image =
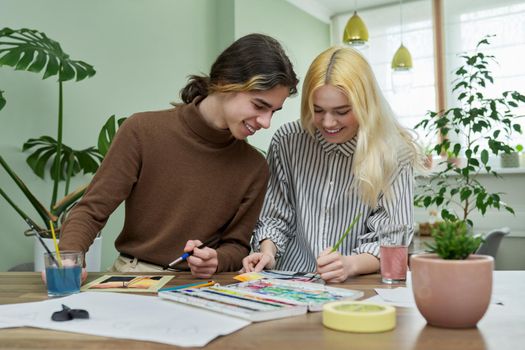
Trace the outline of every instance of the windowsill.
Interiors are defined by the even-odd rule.
[[[420,235],[419,232],[419,223],[421,222],[416,222],[414,228],[414,237],[417,238],[424,240],[428,240],[432,241],[433,240],[431,236],[429,235]],[[505,237],[512,238],[525,238],[525,231],[521,230],[515,230],[511,229],[510,234]],[[488,234],[492,229],[496,228],[497,227],[487,228],[477,228],[475,224],[474,229],[474,233],[477,234],[481,234],[484,236]]]
[[[525,168],[521,167],[519,168],[492,168],[492,170],[496,172],[499,175],[525,175]],[[434,175],[436,172],[433,170],[426,174],[422,174],[418,172],[415,173],[415,177],[419,178],[420,177],[428,177]],[[488,176],[495,176],[491,173],[483,172],[481,172],[478,174],[474,176],[479,176],[483,177]],[[458,176],[456,173],[450,173],[449,176],[453,177]]]
[[[514,168],[493,168],[493,170],[499,174],[525,174],[525,167],[518,167]],[[482,175],[491,175],[489,174],[485,173],[483,174],[479,174]]]
[[[503,168],[499,166],[499,159],[491,159],[488,164],[492,167],[491,171],[495,171],[499,175],[525,175],[525,167],[523,164],[519,167],[513,167]],[[446,166],[440,158],[433,158],[433,166],[431,170],[425,175],[427,176],[431,176],[435,174],[440,170],[444,170]],[[493,176],[492,173],[487,173],[483,168],[476,176]],[[423,174],[416,172],[416,177],[425,177]],[[450,176],[458,176],[454,173],[450,173]]]

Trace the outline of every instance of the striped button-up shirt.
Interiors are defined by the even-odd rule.
[[[409,161],[400,161],[400,165],[391,182],[392,193],[388,196],[379,195],[377,207],[371,208],[360,199],[356,187],[352,187],[354,176],[351,170],[357,137],[343,144],[328,143],[317,130],[314,138],[302,128],[299,121],[283,125],[275,134],[269,147],[268,158],[271,173],[264,205],[252,238],[252,249],[259,252],[261,240],[270,239],[277,246],[276,269],[296,271],[316,271],[316,259],[323,250],[335,244],[355,217],[361,212],[360,218],[338,250],[343,255],[367,253],[379,257],[379,249],[376,229],[383,224],[407,224],[411,235],[413,231],[413,169]]]

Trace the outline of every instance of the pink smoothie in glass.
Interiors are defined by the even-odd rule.
[[[405,281],[406,277],[408,260],[408,247],[404,246],[381,246],[380,249],[381,258],[380,261],[381,275],[384,282],[389,283],[399,281]]]

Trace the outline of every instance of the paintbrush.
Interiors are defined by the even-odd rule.
[[[29,226],[31,230],[33,230],[36,236],[40,243],[56,265],[56,266],[60,266],[58,262],[55,258],[53,254],[49,249],[42,239],[39,233],[30,221],[26,220],[26,222]]]
[[[177,264],[186,260],[189,256],[193,255],[193,249],[191,252],[187,252],[182,255],[178,258],[173,261],[169,264],[168,263],[168,267],[171,267]],[[203,248],[210,245],[217,240],[217,237],[213,236],[200,245],[194,248],[202,249]]]

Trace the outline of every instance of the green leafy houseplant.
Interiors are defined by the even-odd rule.
[[[13,30],[9,28],[2,28],[0,32],[0,66],[7,66],[19,70],[36,73],[43,73],[43,79],[56,76],[58,85],[57,139],[47,135],[27,140],[23,146],[23,151],[33,151],[27,158],[27,162],[35,174],[43,179],[47,167],[53,182],[53,189],[50,204],[48,209],[38,200],[0,155],[0,164],[28,199],[42,220],[44,226],[49,230],[51,221],[59,225],[59,221],[70,207],[79,200],[85,191],[86,185],[70,193],[69,188],[71,178],[81,172],[85,173],[95,173],[107,150],[116,130],[115,116],[110,117],[102,129],[99,136],[98,149],[94,147],[78,150],[63,144],[63,83],[71,80],[80,81],[95,75],[95,71],[92,66],[82,61],[73,60],[62,49],[59,43],[51,39],[44,33],[35,30],[25,29]],[[46,230],[22,210],[15,203],[0,186],[0,194],[27,223],[31,227],[45,235]],[[63,199],[57,200],[60,181],[65,182]],[[6,99],[3,91],[0,91],[0,111],[6,104]],[[122,118],[118,123],[122,123]]]
[[[483,53],[480,48],[489,44],[490,35],[478,42],[475,53],[462,55],[463,63],[455,72],[456,79],[453,84],[453,90],[457,95],[458,106],[441,112],[429,112],[423,120],[416,125],[416,129],[423,129],[429,134],[438,134],[442,136],[433,149],[435,155],[447,154],[452,158],[464,157],[462,161],[442,161],[443,168],[429,176],[428,181],[418,186],[414,205],[427,208],[433,206],[440,208],[441,217],[445,220],[460,220],[472,225],[471,213],[478,210],[483,216],[489,208],[501,209],[501,207],[514,214],[513,209],[501,200],[501,193],[491,193],[475,177],[483,171],[497,177],[498,175],[489,164],[489,156],[512,152],[513,148],[507,143],[512,132],[522,133],[518,118],[523,117],[513,113],[525,100],[525,96],[516,91],[505,91],[500,97],[490,98],[486,96],[486,87],[494,82],[489,67],[489,61],[494,61],[494,57]],[[451,133],[464,140],[452,141]]]
[[[513,209],[502,201],[499,193],[491,193],[475,177],[482,172],[498,176],[489,164],[489,156],[512,152],[512,147],[507,143],[512,132],[522,132],[513,110],[525,101],[525,97],[516,91],[508,91],[495,98],[488,98],[484,91],[493,81],[488,62],[494,58],[480,51],[481,47],[489,44],[489,36],[481,40],[473,54],[461,56],[464,63],[455,71],[456,79],[453,84],[453,90],[457,95],[457,106],[444,111],[430,113],[415,127],[424,129],[430,134],[438,134],[442,137],[433,148],[434,154],[448,156],[440,165],[441,169],[430,175],[428,181],[418,186],[415,204],[419,206],[441,208],[441,217],[445,220],[432,228],[433,244],[427,244],[432,254],[419,254],[411,257],[412,287],[417,308],[430,325],[449,328],[474,328],[487,310],[491,297],[494,260],[491,256],[473,254],[483,241],[482,237],[470,235],[469,229],[473,224],[470,216],[475,210],[484,215],[489,208],[505,209],[512,213]]]
[[[482,236],[474,236],[468,233],[468,225],[463,221],[444,221],[432,227],[431,232],[434,242],[426,244],[430,253],[435,253],[440,257],[444,259],[461,260],[468,258],[469,255],[475,252],[483,241]]]

